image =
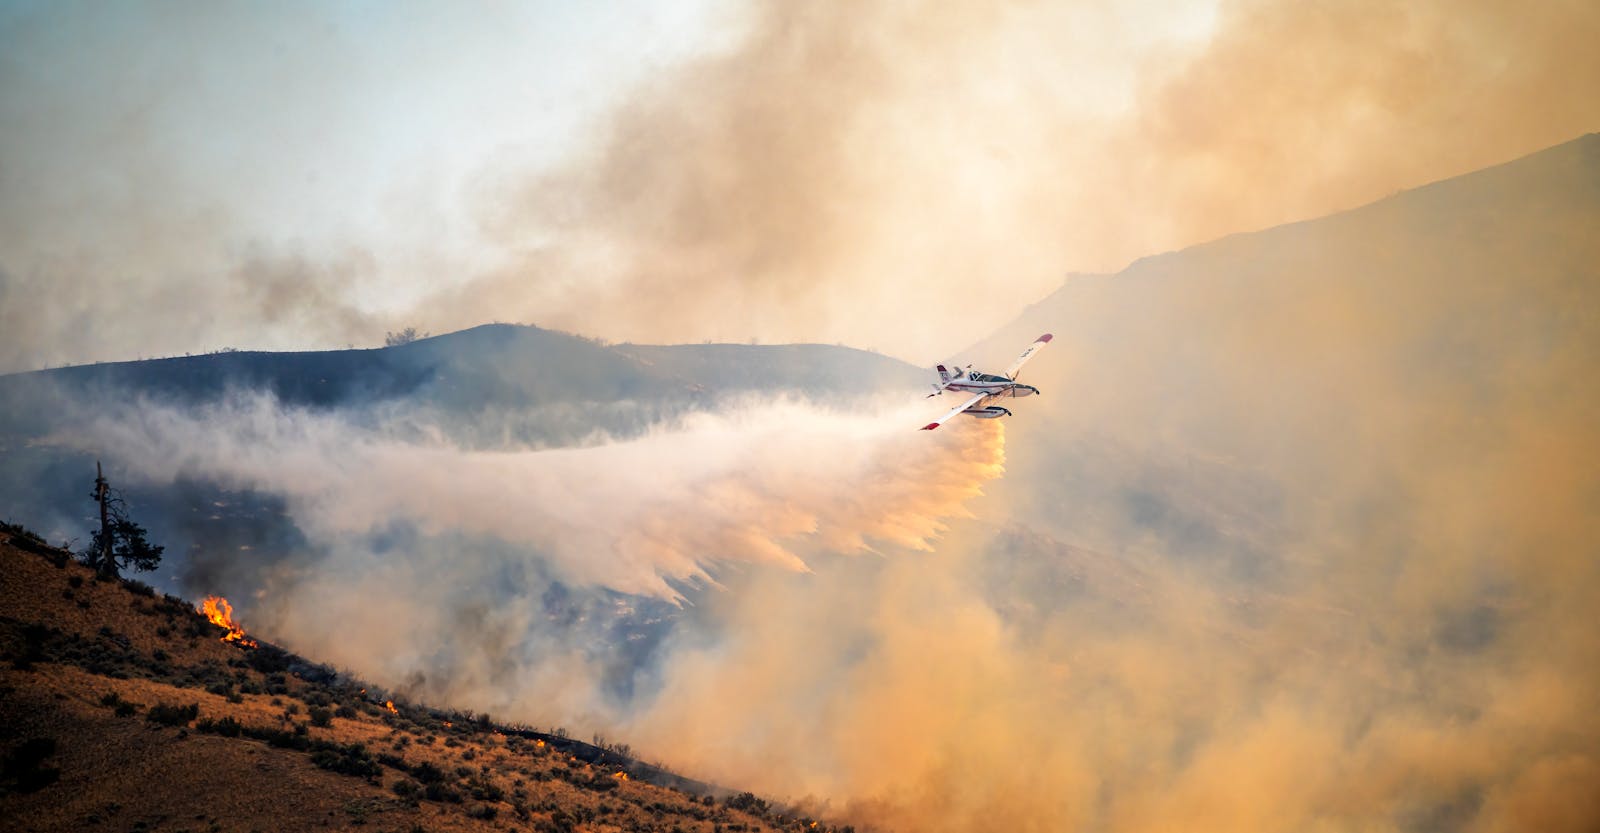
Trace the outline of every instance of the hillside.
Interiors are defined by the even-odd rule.
[[[1404,192],[1353,210],[1142,259],[1116,275],[1076,275],[962,358],[1001,366],[1038,332],[1054,332],[1052,349],[1023,373],[1044,395],[1007,424],[1011,440],[1029,451],[1010,460],[1008,482],[1029,484],[1017,498],[1039,509],[1029,519],[1097,547],[1112,536],[1086,540],[1111,515],[1124,524],[1117,535],[1154,533],[1176,551],[1259,555],[1269,549],[1259,536],[1283,532],[1296,499],[1322,500],[1376,484],[1382,470],[1394,490],[1423,470],[1487,463],[1543,424],[1550,440],[1588,435],[1580,426],[1600,423],[1593,373],[1600,354],[1600,134],[1593,134],[1503,165]],[[1374,490],[1360,500],[1393,499]]]
[[[138,582],[98,581],[90,570],[12,526],[0,534],[0,759],[0,816],[9,830],[129,830],[274,831],[363,828],[379,831],[451,831],[521,829],[552,831],[691,831],[832,830],[826,825],[778,813],[750,794],[731,794],[631,759],[622,747],[599,747],[550,733],[496,723],[489,717],[391,701],[374,688],[271,646],[223,641],[228,634],[181,598],[160,596]]]
[[[77,399],[99,402],[145,399],[188,405],[214,401],[234,392],[265,392],[286,406],[357,408],[401,400],[451,413],[533,407],[551,402],[604,404],[625,400],[657,401],[670,406],[708,405],[723,396],[753,391],[787,391],[853,396],[874,390],[921,384],[921,370],[880,355],[845,347],[822,345],[608,345],[573,335],[524,325],[491,324],[384,348],[279,353],[231,351],[203,355],[76,366],[0,376],[0,434],[37,434],[51,427],[51,418],[40,411]]]
[[[380,349],[280,353],[236,352],[80,366],[0,376],[0,503],[10,517],[25,518],[54,541],[79,534],[83,475],[100,459],[114,472],[121,462],[115,449],[84,450],[85,423],[102,417],[137,418],[161,409],[194,411],[267,401],[284,411],[335,417],[345,424],[371,427],[397,437],[438,439],[456,448],[490,450],[579,446],[605,438],[628,439],[691,413],[716,411],[753,397],[810,399],[836,409],[890,391],[908,391],[924,383],[925,372],[875,353],[830,345],[612,345],[531,326],[493,324]],[[156,537],[168,545],[174,562],[200,549],[212,553],[248,548],[262,557],[305,550],[300,531],[284,520],[280,498],[193,477],[170,484],[121,484]]]

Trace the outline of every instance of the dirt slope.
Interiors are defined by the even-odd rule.
[[[97,581],[92,572],[14,528],[0,535],[0,830],[291,831],[357,828],[378,831],[534,830],[549,831],[686,831],[831,830],[830,826],[784,814],[749,794],[715,796],[711,788],[597,747],[471,715],[396,703],[392,711],[360,683],[266,644],[252,648],[222,641],[225,630],[210,623],[186,600],[158,595],[137,582]]]

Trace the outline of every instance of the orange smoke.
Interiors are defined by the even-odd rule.
[[[219,596],[208,596],[201,604],[199,609],[209,620],[213,624],[226,629],[229,632],[220,639],[225,642],[234,642],[244,647],[253,648],[258,647],[258,643],[247,637],[243,628],[233,621],[231,604],[224,598]]]

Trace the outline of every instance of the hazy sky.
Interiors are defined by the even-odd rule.
[[[1600,127],[1596,13],[1590,2],[1452,3],[1109,2],[701,3],[0,3],[0,371],[234,347],[286,349],[373,344],[401,325],[440,331],[496,320],[536,323],[624,341],[840,341],[927,363],[978,339],[1075,271],[1113,271],[1142,255],[1360,204],[1394,191],[1515,157]]]

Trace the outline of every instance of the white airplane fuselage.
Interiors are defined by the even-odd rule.
[[[992,377],[988,374],[970,374],[972,375],[950,380],[945,386],[945,390],[970,393],[984,393],[994,397],[1024,397],[1039,393],[1038,389],[1032,386],[1018,383],[1003,377]]]

